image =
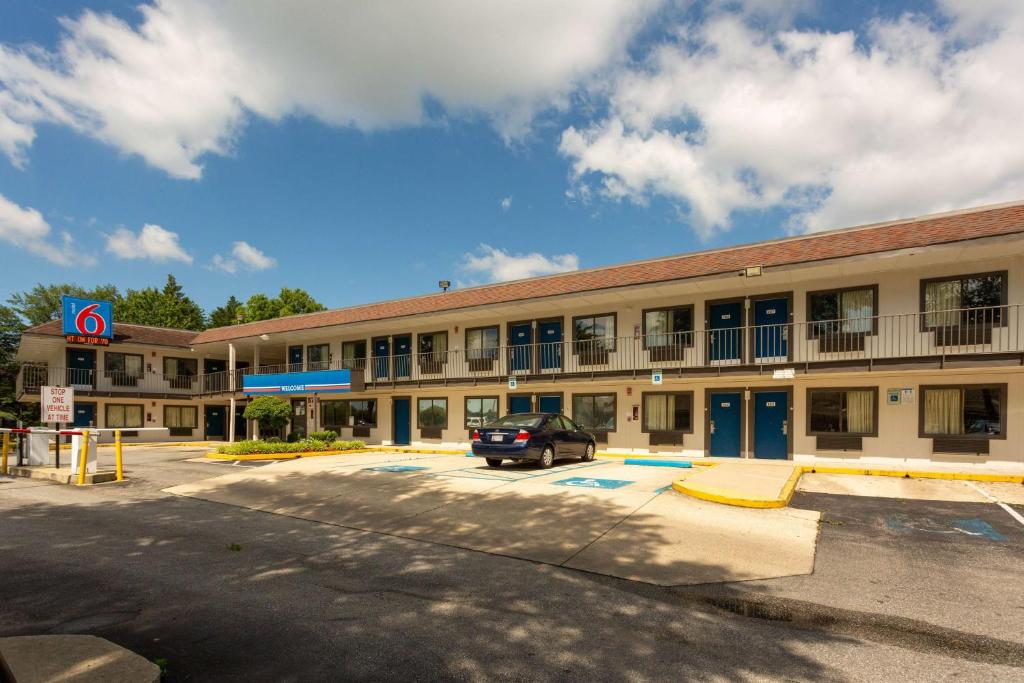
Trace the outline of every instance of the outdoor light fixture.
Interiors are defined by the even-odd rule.
[[[259,338],[263,341],[267,341],[271,338],[270,337],[268,334],[264,333],[265,334],[261,334]]]
[[[762,275],[762,266],[758,265],[759,266],[751,266],[745,267],[741,274],[742,276],[749,277],[756,277]]]
[[[440,280],[437,285],[441,288],[442,292],[447,292],[451,285],[451,280]]]

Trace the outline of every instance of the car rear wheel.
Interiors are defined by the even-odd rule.
[[[489,467],[496,468],[501,466],[502,459],[496,458],[485,458],[486,462]]]
[[[554,449],[550,446],[546,446],[543,450],[539,462],[540,469],[548,469],[552,467],[554,463]]]
[[[595,460],[596,449],[594,443],[588,443],[586,447],[585,452],[582,458],[582,462],[589,462]]]

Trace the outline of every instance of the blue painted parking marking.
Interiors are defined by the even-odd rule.
[[[941,519],[929,518],[913,519],[903,515],[892,515],[886,518],[886,525],[890,530],[902,532],[911,532],[916,531],[953,536],[958,535],[983,538],[998,542],[1006,542],[1006,537],[997,531],[992,525],[985,521],[977,518],[963,519]]]
[[[581,477],[572,477],[554,482],[557,485],[576,487],[602,489],[617,489],[628,485],[635,482],[627,480],[605,479]]]
[[[365,468],[366,471],[385,472],[397,473],[402,472],[408,472],[425,470],[430,468],[420,466],[398,465],[387,465],[383,466]]]
[[[627,458],[622,462],[626,465],[641,466],[668,467],[685,468],[692,468],[692,462],[679,460],[665,460],[647,459]]]

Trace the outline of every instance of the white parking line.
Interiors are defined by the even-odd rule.
[[[1011,507],[972,482],[970,481],[963,482],[972,488],[989,500],[1002,508],[1021,524],[1024,525],[1024,517]]]

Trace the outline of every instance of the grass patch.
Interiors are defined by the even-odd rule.
[[[263,455],[316,452],[339,450],[356,450],[365,448],[365,443],[357,440],[345,441],[339,440],[330,442],[313,439],[306,439],[291,443],[273,442],[249,440],[218,446],[216,453],[231,455]]]

